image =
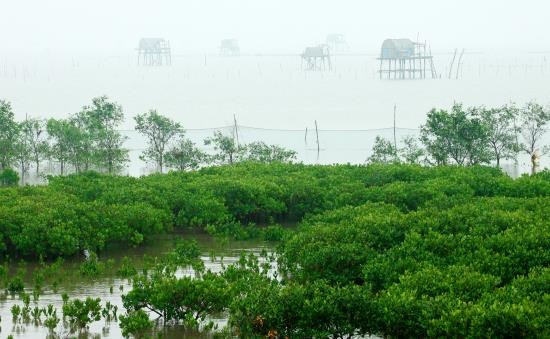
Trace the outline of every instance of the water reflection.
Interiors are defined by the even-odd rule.
[[[258,256],[265,251],[272,252],[274,244],[258,241],[219,241],[203,233],[196,231],[188,231],[183,233],[160,236],[138,248],[122,249],[109,249],[99,255],[102,261],[114,259],[118,266],[124,256],[130,257],[138,269],[144,268],[147,257],[160,256],[170,251],[179,239],[195,239],[198,243],[202,253],[201,257],[206,269],[215,272],[219,272],[225,267],[238,261],[242,252],[253,253]],[[49,303],[57,307],[58,317],[62,318],[62,293],[66,293],[72,298],[84,299],[87,297],[100,298],[103,307],[107,301],[118,307],[119,315],[124,313],[121,296],[131,289],[130,280],[118,278],[113,272],[95,280],[83,277],[78,273],[80,259],[73,259],[64,263],[62,268],[66,275],[56,288],[50,285],[44,286],[42,294],[37,302],[31,301],[30,307],[46,307]],[[43,324],[35,324],[31,321],[27,323],[21,321],[16,324],[12,322],[11,307],[16,304],[21,306],[23,303],[18,296],[7,295],[0,299],[1,332],[3,337],[11,334],[16,338],[47,338],[49,331]],[[81,337],[88,338],[123,338],[122,334],[117,322],[107,322],[103,318],[99,321],[91,324],[88,331]],[[171,326],[161,330],[163,338],[204,338],[210,336],[194,331],[185,330],[182,326]],[[28,263],[25,281],[26,287],[32,286],[32,271],[38,267],[38,263]],[[219,314],[207,320],[211,320],[221,329],[227,322],[226,314]],[[190,267],[176,272],[177,276],[193,276],[195,273]],[[56,329],[56,333],[61,337],[66,337],[70,334],[60,323]],[[26,288],[26,292],[32,294],[32,289]],[[15,271],[17,267],[11,267],[9,271]],[[277,268],[272,268],[271,275],[275,272]]]

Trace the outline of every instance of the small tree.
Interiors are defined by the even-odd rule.
[[[413,136],[407,136],[402,139],[403,147],[398,150],[399,155],[406,163],[413,164],[418,164],[421,162],[421,158],[425,156],[425,152],[417,143],[417,139]]]
[[[224,135],[219,131],[215,131],[213,136],[204,140],[204,145],[213,145],[214,149],[217,152],[212,156],[212,160],[220,164],[232,164],[239,160],[244,150],[246,149],[238,145],[232,137]]]
[[[165,162],[168,167],[174,168],[180,171],[195,170],[199,168],[201,164],[207,161],[207,155],[199,149],[196,146],[191,140],[182,137],[167,153],[165,158]]]
[[[399,157],[398,159],[397,151],[394,145],[391,141],[380,136],[377,136],[372,150],[372,155],[366,160],[370,163],[394,163],[399,162]]]
[[[14,146],[15,151],[14,156],[16,160],[19,167],[21,178],[21,183],[25,185],[25,177],[29,170],[31,164],[32,156],[32,151],[31,147],[29,143],[28,137],[24,129],[24,122],[20,126],[20,132]]]
[[[489,149],[488,134],[488,128],[480,119],[474,116],[472,110],[467,111],[463,109],[462,104],[455,104],[450,111],[433,109],[428,113],[426,122],[421,128],[421,139],[428,153],[437,164],[445,165],[452,161],[459,165],[470,165],[488,163],[491,159],[491,154]]]
[[[531,171],[533,175],[536,171],[538,164],[539,157],[543,154],[548,151],[548,148],[543,148],[540,144],[542,138],[547,130],[547,126],[550,121],[550,112],[541,105],[535,102],[529,102],[521,111],[519,115],[521,135],[524,142],[520,146],[521,150],[530,156],[531,160]]]
[[[501,107],[488,109],[484,107],[473,108],[472,111],[474,116],[478,117],[482,123],[486,126],[487,134],[487,139],[489,143],[492,157],[496,162],[496,166],[500,168],[500,163],[501,159],[516,159],[519,150],[516,137],[518,130],[515,124],[518,114],[518,109],[513,105],[510,105]]]
[[[11,169],[7,168],[3,170],[0,170],[0,186],[13,186],[17,185],[19,181],[19,177],[16,171],[15,171]]]
[[[62,176],[65,172],[66,166],[68,163],[72,164],[78,173],[82,168],[87,169],[89,164],[89,139],[82,129],[76,126],[71,120],[63,119],[59,120],[53,119],[49,119],[46,128],[49,135],[52,140],[52,144],[50,150],[51,157],[59,162],[60,166],[60,173]]]
[[[163,171],[166,153],[169,142],[179,135],[183,134],[183,129],[179,123],[175,122],[168,118],[161,115],[155,110],[150,110],[149,112],[139,115],[134,118],[136,122],[136,130],[147,138],[148,146],[146,150],[142,154],[139,158],[145,161],[151,161],[155,163],[162,174]]]
[[[84,106],[82,111],[73,118],[78,122],[77,125],[86,131],[90,138],[91,146],[90,152],[94,163],[98,168],[103,168],[109,173],[114,173],[120,170],[128,160],[128,150],[122,147],[124,142],[127,138],[122,136],[117,130],[124,119],[124,115],[121,106],[114,102],[109,101],[106,96],[92,98],[92,104],[88,106]]]
[[[276,145],[267,145],[266,143],[259,141],[261,142],[253,142],[245,146],[246,150],[246,159],[249,160],[264,162],[268,163],[275,162],[284,162],[289,163],[296,159],[296,152],[292,150]]]
[[[67,318],[70,326],[71,332],[78,330],[79,332],[88,327],[92,322],[101,320],[101,307],[99,298],[94,298],[88,297],[83,301],[79,299],[70,300],[65,303],[64,304],[62,309],[64,318]]]
[[[10,167],[15,159],[14,158],[16,150],[15,147],[19,132],[19,125],[14,119],[14,114],[10,103],[0,99],[0,170],[2,170]]]
[[[38,177],[40,170],[40,164],[43,159],[47,156],[48,152],[48,145],[45,121],[36,119],[28,119],[23,121],[21,125],[21,130],[28,145],[30,149],[30,154],[31,160],[35,167],[35,172]]]
[[[96,163],[93,136],[89,129],[85,120],[78,113],[67,120],[67,128],[65,131],[70,138],[68,139],[69,153],[70,154],[69,161],[74,167],[76,172],[85,171],[89,170]]]

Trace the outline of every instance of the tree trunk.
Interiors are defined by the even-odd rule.
[[[25,171],[24,164],[21,164],[21,185],[23,186],[25,182]]]

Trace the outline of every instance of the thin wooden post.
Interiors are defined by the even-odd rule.
[[[317,162],[319,159],[320,149],[319,138],[318,127],[317,120],[315,120],[316,139],[317,145]]]
[[[448,77],[448,79],[451,79],[451,76],[454,63],[458,50],[459,49],[455,49],[455,50],[452,61],[450,67]]]
[[[426,58],[427,54],[426,53],[426,48],[427,42],[425,39],[424,46],[424,55],[422,60],[420,60],[421,64],[421,70],[422,76],[421,76],[424,80],[426,77]],[[430,58],[431,56],[431,48],[430,50]],[[423,67],[422,65],[423,62]],[[432,77],[433,79],[433,76]]]
[[[396,133],[396,104],[394,104],[393,119],[393,132],[394,146],[395,150],[397,150]]]
[[[237,122],[235,114],[234,115],[234,138],[236,141],[237,148],[239,145],[238,128]]]
[[[460,55],[458,60],[456,72],[456,77],[454,78],[458,79],[459,78],[459,74],[461,66],[462,60],[464,53],[465,50],[464,47]]]

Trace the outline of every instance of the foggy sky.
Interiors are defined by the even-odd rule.
[[[354,51],[376,52],[385,37],[408,37],[414,40],[418,32],[422,40],[427,39],[436,52],[465,47],[470,50],[497,49],[524,50],[531,52],[550,51],[550,2],[546,0],[418,0],[369,1],[362,0],[92,0],[0,0],[0,55],[47,53],[88,53],[108,55],[132,53],[140,37],[163,37],[170,40],[175,54],[216,52],[222,38],[238,38],[243,53],[284,53],[299,52],[307,45],[322,42],[328,33],[343,33]]]

